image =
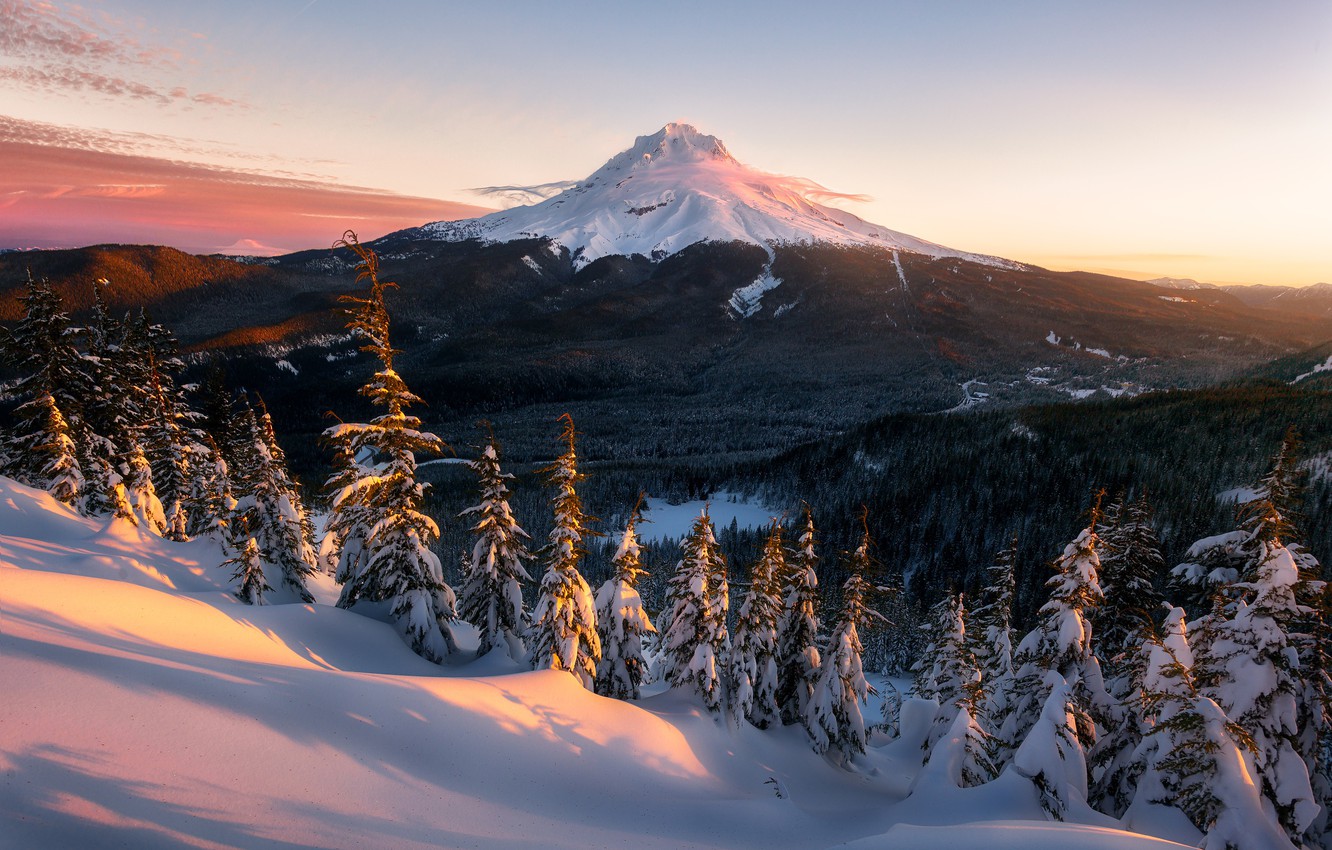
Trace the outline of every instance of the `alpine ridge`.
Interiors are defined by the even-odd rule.
[[[493,244],[527,238],[548,238],[569,250],[578,268],[604,256],[637,254],[658,260],[699,242],[740,242],[758,245],[770,250],[777,245],[817,243],[877,246],[935,257],[959,258],[1001,268],[1018,269],[1023,266],[1008,260],[956,250],[864,221],[853,214],[825,205],[820,200],[856,197],[830,191],[811,180],[766,173],[736,161],[722,141],[685,123],[669,123],[656,133],[638,137],[633,146],[615,156],[587,178],[574,184],[546,184],[526,190],[520,187],[480,191],[540,197],[562,187],[560,192],[535,203],[468,220],[434,222],[419,229],[417,235],[449,241],[476,239]]]

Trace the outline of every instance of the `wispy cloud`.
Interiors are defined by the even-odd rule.
[[[40,92],[89,95],[154,103],[160,106],[191,105],[220,108],[248,108],[244,101],[213,92],[192,91],[180,84],[183,50],[167,43],[144,43],[134,33],[130,25],[107,14],[96,15],[76,6],[61,6],[40,0],[0,0],[0,73],[0,80]]]
[[[266,175],[273,179],[333,181],[327,170],[343,163],[321,159],[292,159],[237,149],[234,145],[185,137],[137,132],[119,132],[31,121],[0,115],[0,144],[5,142],[139,156],[180,158],[227,162],[247,171]]]

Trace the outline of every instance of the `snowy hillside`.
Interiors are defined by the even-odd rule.
[[[44,494],[0,478],[0,680],[6,684],[0,736],[0,846],[17,848],[128,847],[229,847],[730,848],[905,847],[1140,848],[1178,846],[1112,829],[1113,820],[1089,813],[1083,825],[1046,822],[1031,783],[1008,774],[980,788],[960,790],[935,774],[916,777],[921,753],[909,734],[871,751],[856,772],[839,770],[811,752],[803,734],[791,728],[764,732],[713,721],[676,693],[658,694],[635,704],[593,696],[562,671],[474,677],[478,663],[442,669],[419,658],[383,623],[321,603],[250,607],[236,602],[219,567],[223,555],[210,540],[174,545],[120,522],[82,519]],[[315,595],[327,601],[335,590],[325,578]]]
[[[581,266],[603,256],[639,254],[657,259],[701,241],[737,241],[761,245],[814,242],[881,246],[937,257],[956,257],[1005,268],[1022,268],[1011,261],[958,251],[863,221],[854,215],[818,202],[839,196],[806,179],[768,174],[739,163],[720,140],[686,124],[670,123],[654,134],[638,137],[632,147],[616,155],[589,177],[542,201],[471,220],[431,223],[420,230],[424,235],[447,240],[478,239],[494,242],[544,236],[569,249]],[[549,184],[529,190],[538,197],[566,184]],[[511,196],[523,191],[509,186],[505,192]]]

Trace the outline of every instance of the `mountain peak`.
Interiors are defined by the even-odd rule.
[[[671,122],[654,134],[638,137],[633,146],[612,160],[627,156],[637,164],[649,165],[661,161],[704,161],[711,160],[740,165],[731,155],[722,141],[714,136],[702,133],[691,124]]]
[[[722,141],[686,123],[672,123],[649,135],[641,136],[581,182],[530,187],[504,187],[515,194],[537,194],[545,200],[476,219],[431,224],[421,228],[422,235],[447,240],[481,239],[495,243],[542,236],[568,249],[579,266],[603,256],[639,254],[659,259],[701,241],[739,241],[771,248],[783,244],[822,242],[845,245],[871,245],[941,257],[955,257],[1003,267],[1019,267],[1010,261],[958,251],[870,223],[848,212],[820,203],[835,198],[859,198],[830,191],[811,180],[767,173],[736,161]],[[537,190],[560,185],[569,187],[552,197]]]

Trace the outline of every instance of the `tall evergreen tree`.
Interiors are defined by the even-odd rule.
[[[872,614],[866,602],[870,587],[867,577],[871,567],[869,531],[866,526],[859,547],[851,555],[847,564],[849,576],[843,586],[842,607],[808,705],[805,722],[816,752],[832,754],[842,764],[865,752],[866,730],[861,708],[872,690],[863,674],[859,631]]]
[[[596,598],[597,621],[602,653],[597,670],[595,689],[598,694],[617,699],[639,699],[641,685],[647,680],[648,666],[644,654],[643,639],[657,632],[645,609],[637,586],[640,579],[646,572],[642,567],[640,546],[637,541],[635,527],[641,516],[637,506],[631,514],[612,561],[613,575],[599,588]]]
[[[369,280],[371,287],[367,296],[342,296],[343,301],[350,304],[348,327],[366,342],[360,350],[374,354],[381,367],[359,392],[384,412],[367,424],[340,424],[325,431],[325,437],[349,457],[373,457],[375,465],[353,483],[348,498],[365,507],[374,520],[364,544],[366,555],[344,584],[338,607],[350,608],[361,599],[390,602],[390,615],[403,638],[417,654],[439,663],[457,648],[449,623],[456,617],[454,593],[444,582],[441,562],[428,546],[440,535],[437,524],[420,510],[425,488],[416,480],[416,452],[438,453],[447,448],[439,437],[422,429],[421,419],[407,412],[407,407],[420,402],[394,369],[395,350],[391,346],[389,318],[384,298],[387,283],[378,280],[378,258],[348,231],[338,245],[349,249],[360,258],[358,280]]]
[[[163,507],[154,487],[150,465],[137,439],[132,435],[126,453],[126,469],[125,484],[127,499],[138,525],[158,535],[164,534],[166,530],[166,522]]]
[[[262,558],[280,571],[281,584],[303,602],[312,602],[313,598],[304,582],[314,573],[316,556],[307,533],[307,521],[294,485],[279,457],[273,455],[261,421],[248,406],[242,416],[250,440],[247,455],[243,460],[247,470],[246,483],[248,490],[237,499],[236,512],[244,517],[244,526],[256,539]]]
[[[682,542],[683,555],[669,583],[668,595],[670,612],[662,638],[663,677],[675,688],[692,691],[709,711],[718,712],[723,706],[724,692],[720,667],[722,660],[716,657],[717,635],[717,619],[711,610],[713,596],[709,584],[715,561],[712,543],[711,521],[706,508],[694,522],[690,532]]]
[[[500,471],[498,446],[493,436],[476,460],[469,462],[470,467],[477,475],[482,498],[478,504],[462,512],[461,517],[474,517],[476,541],[463,573],[465,578],[460,595],[460,617],[475,626],[479,632],[478,656],[485,655],[498,646],[503,647],[511,659],[518,661],[527,658],[523,637],[528,627],[528,616],[522,596],[522,583],[532,581],[523,563],[532,557],[526,547],[527,533],[519,525],[511,510],[507,482],[514,476]]]
[[[1066,548],[1054,565],[1055,573],[1047,582],[1051,594],[1040,610],[1038,624],[1019,644],[1015,658],[1016,670],[1011,709],[1003,728],[1003,738],[1010,747],[1019,748],[1032,728],[1043,718],[1054,718],[1062,709],[1060,701],[1066,697],[1071,717],[1075,721],[1076,743],[1082,748],[1090,747],[1096,740],[1092,712],[1101,710],[1108,701],[1098,662],[1092,652],[1092,630],[1090,619],[1103,597],[1098,578],[1098,540],[1095,530],[1099,521],[1099,496],[1087,527]],[[1059,686],[1062,695],[1051,703],[1052,690]],[[1058,724],[1045,731],[1060,735]],[[1086,794],[1085,778],[1080,789]],[[1076,760],[1086,760],[1080,751]]]
[[[20,414],[28,416],[30,422],[39,423],[38,429],[30,433],[26,441],[15,444],[14,448],[25,454],[30,471],[28,480],[31,484],[47,489],[57,501],[73,506],[78,503],[84,486],[84,477],[76,455],[76,448],[71,429],[51,393],[45,393],[19,407]]]
[[[154,484],[165,511],[166,538],[177,541],[186,540],[191,523],[188,514],[192,463],[195,444],[186,428],[191,414],[169,378],[158,365],[154,352],[150,349],[148,370],[147,419],[142,429],[144,451],[152,467]]]
[[[738,613],[736,634],[730,660],[731,710],[737,719],[744,718],[762,730],[780,721],[780,708],[777,702],[778,671],[777,654],[777,623],[781,613],[780,580],[787,573],[782,527],[774,521],[767,537],[762,554],[752,569],[749,589]]]
[[[777,702],[780,707],[783,724],[803,723],[819,675],[820,655],[817,643],[819,624],[817,611],[818,601],[817,555],[814,550],[816,539],[812,514],[806,505],[803,527],[796,543],[796,549],[788,560],[788,571],[784,577],[782,593],[783,607],[778,626],[778,679]]]
[[[1015,535],[1009,546],[999,552],[987,570],[987,580],[981,594],[981,603],[970,615],[971,626],[967,631],[968,642],[980,672],[985,698],[977,710],[979,716],[990,722],[1003,717],[1009,702],[1013,676],[1012,611],[1016,583],[1017,539]]]
[[[1096,615],[1096,653],[1107,666],[1108,678],[1113,679],[1123,672],[1122,668],[1136,655],[1144,635],[1149,634],[1164,599],[1155,586],[1165,577],[1165,563],[1152,521],[1152,509],[1144,495],[1133,501],[1118,500],[1107,513],[1107,521],[1101,534],[1100,581],[1105,600]]]
[[[1231,606],[1227,618],[1215,625],[1216,635],[1198,658],[1195,673],[1202,692],[1252,737],[1255,746],[1254,763],[1261,792],[1272,804],[1290,840],[1298,842],[1319,811],[1310,782],[1308,766],[1299,752],[1299,703],[1302,681],[1290,630],[1302,613],[1295,597],[1299,571],[1288,549],[1275,537],[1260,544],[1261,559],[1238,587],[1244,595]]]
[[[5,473],[28,485],[51,490],[61,502],[75,505],[83,484],[83,473],[78,462],[78,448],[83,432],[82,401],[88,395],[82,359],[74,343],[78,331],[72,327],[60,299],[47,280],[35,280],[29,275],[26,292],[18,299],[24,314],[12,329],[3,330],[4,361],[21,376],[8,393],[17,403],[15,421],[5,453],[9,460]]]
[[[1247,847],[1292,848],[1270,810],[1262,805],[1251,767],[1254,742],[1243,726],[1230,720],[1215,702],[1201,693],[1192,674],[1192,652],[1188,642],[1182,609],[1174,609],[1166,618],[1165,639],[1148,638],[1143,679],[1144,706],[1150,725],[1134,756],[1133,809],[1144,803],[1174,805],[1206,836],[1203,847],[1218,850]]]
[[[232,491],[230,470],[212,435],[204,432],[203,439],[191,465],[187,506],[187,512],[190,522],[186,530],[189,536],[223,532],[235,511],[237,503]]]
[[[252,536],[245,535],[234,541],[234,555],[222,564],[223,567],[233,567],[232,579],[240,584],[234,595],[246,604],[265,605],[264,594],[272,590],[265,578],[258,544]]]
[[[576,435],[572,418],[567,412],[560,418],[564,428],[560,439],[567,447],[554,464],[546,469],[556,493],[552,501],[555,520],[546,549],[548,561],[540,586],[540,597],[533,612],[534,621],[530,634],[530,650],[533,669],[565,670],[571,673],[589,690],[593,689],[601,650],[596,621],[596,607],[590,588],[578,568],[585,554],[583,539],[590,534],[576,485],[584,478],[577,470]]]

